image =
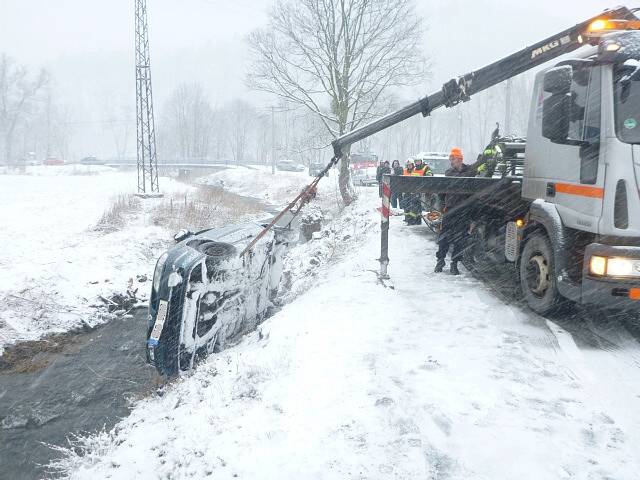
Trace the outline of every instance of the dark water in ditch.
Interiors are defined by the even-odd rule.
[[[146,309],[138,309],[133,318],[115,320],[93,331],[76,335],[64,341],[58,351],[40,352],[34,357],[35,365],[26,372],[0,372],[0,479],[37,479],[46,475],[45,465],[61,455],[46,444],[65,446],[67,435],[112,428],[118,420],[129,413],[130,400],[144,396],[154,391],[160,380],[154,369],[145,363]]]

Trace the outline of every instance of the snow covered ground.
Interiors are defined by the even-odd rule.
[[[275,206],[284,206],[299,194],[302,188],[313,181],[306,171],[300,172],[276,171],[272,175],[270,167],[262,166],[240,166],[221,171],[199,179],[200,184],[219,186],[236,194],[253,197]],[[337,171],[334,169],[328,178],[324,178],[319,185],[319,191],[325,196],[337,200],[339,194],[337,188]]]
[[[99,295],[106,297],[115,292],[124,293],[131,278],[143,299],[149,289],[149,283],[138,283],[135,275],[144,274],[150,278],[156,258],[170,239],[169,231],[150,224],[147,213],[161,200],[149,199],[142,202],[139,211],[128,216],[126,228],[105,232],[94,229],[102,216],[118,195],[136,192],[136,172],[120,172],[104,166],[80,166],[27,167],[26,175],[0,174],[0,242],[2,246],[0,257],[0,355],[4,346],[15,341],[35,339],[47,333],[60,332],[85,324],[92,325],[101,321],[92,305],[100,304]],[[167,178],[160,178],[162,190],[169,192],[189,189]]]
[[[71,452],[61,467],[74,479],[186,478],[309,479],[515,479],[636,479],[640,470],[640,383],[638,345],[632,338],[616,351],[579,348],[569,332],[552,322],[505,303],[480,282],[466,275],[433,274],[434,243],[423,227],[406,227],[397,217],[392,220],[389,270],[395,289],[376,281],[379,222],[375,193],[367,190],[319,239],[296,247],[289,258],[291,301],[239,345],[209,358],[193,373],[166,387],[163,396],[143,400],[115,429],[77,441],[86,451],[82,458]]]

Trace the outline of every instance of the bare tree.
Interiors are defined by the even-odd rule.
[[[247,145],[255,114],[253,107],[245,101],[240,99],[233,100],[229,107],[229,113],[228,117],[229,125],[229,141],[233,159],[236,164],[246,161]]]
[[[422,19],[415,13],[413,0],[277,0],[270,14],[269,27],[255,31],[248,37],[253,59],[247,83],[253,88],[271,93],[307,108],[320,118],[330,137],[335,138],[382,113],[386,105],[385,94],[390,87],[413,84],[424,78],[425,60],[421,53]],[[349,204],[353,199],[350,187],[348,161],[343,159],[340,169],[340,190],[344,203]]]
[[[177,87],[167,101],[164,112],[164,124],[162,130],[163,140],[166,150],[183,159],[200,159],[208,157],[212,128],[213,130],[214,112],[201,84],[193,84],[183,84]]]
[[[47,72],[42,70],[32,78],[26,67],[19,65],[5,54],[0,54],[0,135],[3,145],[3,155],[6,163],[14,163],[12,157],[16,134],[20,126],[34,113],[36,96],[47,83],[49,78]]]

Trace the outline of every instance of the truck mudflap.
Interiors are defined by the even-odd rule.
[[[614,246],[595,243],[586,246],[582,277],[582,303],[607,308],[640,311],[640,247],[630,246]]]

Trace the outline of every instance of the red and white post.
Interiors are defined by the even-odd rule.
[[[388,279],[387,267],[389,262],[388,251],[388,236],[389,228],[390,206],[391,189],[390,186],[390,175],[386,174],[383,177],[383,189],[381,213],[382,214],[381,225],[381,254],[379,259],[380,265],[380,270],[379,277],[382,279]]]

